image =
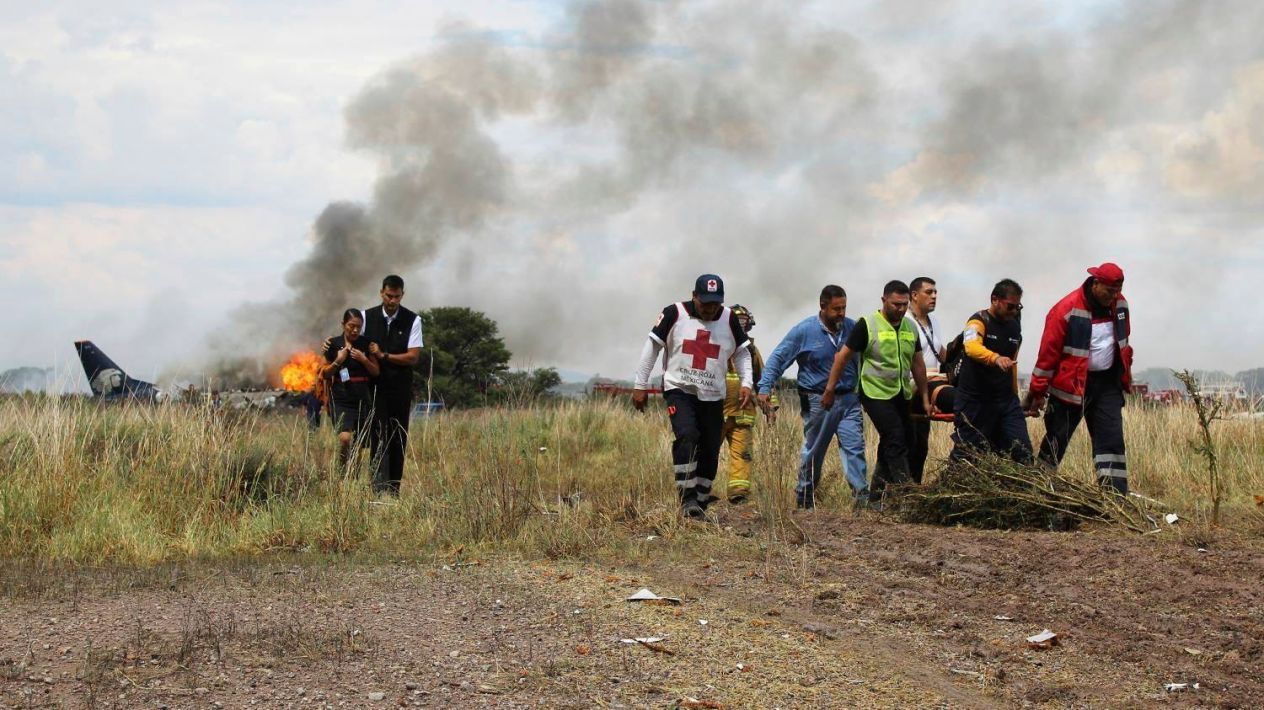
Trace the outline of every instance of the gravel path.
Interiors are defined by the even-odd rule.
[[[0,705],[16,707],[645,707],[944,707],[1135,705],[1263,706],[1264,556],[1255,542],[1200,552],[1192,545],[1105,533],[997,533],[892,524],[881,520],[815,513],[796,518],[809,539],[805,544],[763,549],[751,509],[722,511],[719,530],[700,531],[706,556],[647,541],[633,558],[616,566],[498,560],[463,566],[380,564],[194,566],[136,573],[67,573],[64,579],[26,585],[10,576],[0,612]],[[640,586],[683,599],[679,606],[624,602]],[[1059,632],[1061,644],[1048,650],[1030,650],[1024,638],[1045,628]],[[663,637],[651,645],[621,643],[629,637]],[[1165,683],[1187,683],[1185,690],[1165,691]]]

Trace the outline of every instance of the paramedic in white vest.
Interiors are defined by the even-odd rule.
[[[663,394],[675,439],[672,446],[673,465],[682,514],[690,518],[703,518],[706,506],[713,500],[711,490],[716,473],[722,438],[728,362],[732,356],[740,383],[739,407],[749,406],[753,372],[747,337],[736,316],[724,305],[724,287],[719,275],[705,274],[697,278],[691,300],[673,304],[664,308],[646,341],[636,375],[633,402],[637,410],[644,410],[655,360],[663,353]]]

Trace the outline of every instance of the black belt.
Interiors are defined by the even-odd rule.
[[[821,395],[825,394],[823,390],[809,389],[799,389],[800,393]],[[849,388],[847,389],[836,389],[835,392],[836,396],[850,394],[854,392],[854,388]]]

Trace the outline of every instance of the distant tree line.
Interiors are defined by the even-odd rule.
[[[19,367],[0,372],[0,393],[13,393],[54,391],[54,373],[53,368]]]
[[[1230,382],[1240,383],[1249,394],[1256,395],[1264,394],[1264,368],[1254,368],[1231,374],[1223,371],[1201,370],[1192,370],[1191,374],[1201,383],[1213,384],[1222,384]],[[1152,390],[1178,389],[1183,386],[1176,378],[1172,370],[1167,368],[1148,368],[1134,373],[1133,380],[1148,383]]]

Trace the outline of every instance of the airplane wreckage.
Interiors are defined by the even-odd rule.
[[[92,342],[84,340],[74,343],[94,398],[107,402],[126,401],[151,402],[176,401],[194,404],[204,404],[238,410],[270,410],[282,407],[300,408],[306,405],[309,397],[315,394],[320,363],[319,357],[313,353],[303,353],[295,356],[281,369],[280,378],[284,388],[252,390],[200,390],[192,386],[169,390],[162,389],[152,383],[132,378]]]

